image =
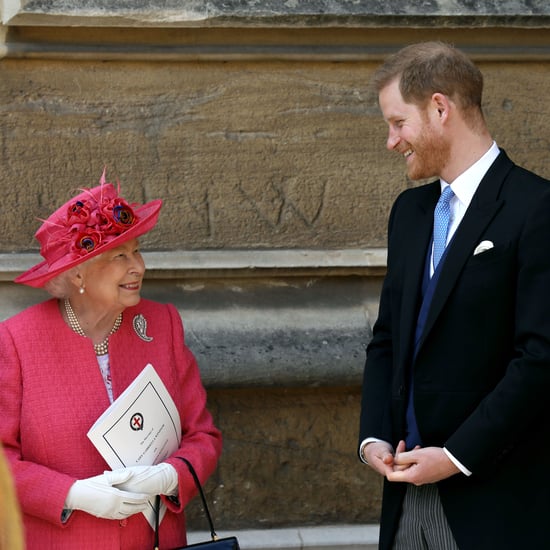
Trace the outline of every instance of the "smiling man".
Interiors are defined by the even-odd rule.
[[[410,45],[389,58],[374,74],[373,81],[388,130],[387,148],[401,156],[411,179],[435,178],[434,182],[403,192],[393,205],[388,228],[388,261],[378,317],[367,352],[363,388],[359,443],[360,458],[385,477],[381,523],[380,546],[381,550],[542,548],[546,543],[550,488],[548,472],[539,459],[549,453],[549,410],[546,403],[550,383],[550,182],[514,164],[492,139],[481,110],[483,78],[477,67],[460,51],[439,41]]]

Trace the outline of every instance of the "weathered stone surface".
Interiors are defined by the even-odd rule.
[[[380,284],[360,277],[295,277],[272,279],[163,280],[146,280],[142,293],[144,297],[174,304],[179,310],[184,323],[187,343],[196,356],[205,385],[210,388],[281,387],[320,387],[361,384],[366,347],[371,338]],[[31,304],[45,299],[47,295],[43,292],[7,283],[0,283],[0,320],[14,314]]]
[[[165,204],[156,230],[145,239],[147,246],[159,249],[181,248],[300,247],[307,242],[308,248],[349,246],[365,243],[384,245],[385,219],[394,191],[377,183],[386,178],[385,167],[377,163],[383,141],[372,138],[373,129],[383,129],[367,87],[368,67],[340,66],[315,67],[242,64],[230,67],[224,64],[141,65],[11,62],[0,64],[2,129],[4,148],[0,157],[6,169],[0,175],[0,186],[7,190],[3,202],[5,227],[0,236],[0,249],[6,251],[33,248],[32,234],[37,227],[36,216],[43,217],[64,200],[75,187],[95,185],[105,164],[112,178],[120,177],[125,194],[138,202],[161,196]]]
[[[66,24],[70,22],[81,24],[142,25],[186,26],[231,25],[247,26],[260,25],[302,26],[326,25],[338,23],[350,25],[411,24],[426,24],[437,21],[438,25],[466,23],[485,26],[488,22],[498,21],[502,24],[528,24],[550,15],[550,8],[546,0],[509,0],[498,2],[491,0],[479,0],[475,2],[464,0],[405,1],[401,0],[266,0],[259,2],[243,2],[239,0],[189,0],[183,3],[177,0],[162,1],[132,0],[112,0],[108,2],[101,0],[16,0],[4,4],[3,23],[16,24]]]
[[[226,528],[254,528],[287,525],[311,525],[377,522],[381,496],[381,479],[359,461],[356,450],[359,407],[359,388],[334,388],[314,390],[259,390],[209,391],[210,407],[224,434],[224,450],[218,470],[207,485],[208,496],[213,505],[217,524]],[[205,523],[196,498],[189,508],[191,529],[204,529]]]
[[[0,252],[36,249],[33,234],[39,224],[35,218],[46,216],[78,187],[95,185],[105,164],[112,179],[120,178],[124,193],[136,202],[162,196],[164,205],[158,227],[143,239],[146,249],[280,248],[347,248],[384,246],[388,212],[395,195],[408,185],[402,162],[384,150],[386,130],[367,84],[374,65],[369,63],[311,64],[246,63],[172,64],[44,62],[4,60],[0,65],[0,136],[2,140],[0,186],[2,190]],[[547,123],[550,105],[538,99],[545,96],[550,69],[547,63],[534,61],[524,64],[482,62],[486,82],[485,109],[496,139],[516,161],[549,177],[548,151],[550,139]]]
[[[177,304],[186,323],[188,344],[197,356],[207,384],[211,387],[329,386],[333,385],[360,384],[364,362],[366,345],[370,342],[373,319],[369,317],[365,305],[367,297],[366,284],[360,280],[334,281],[320,279],[260,281],[254,284],[244,281],[234,281],[227,287],[191,283],[181,285],[183,293],[179,294],[173,290],[168,297],[161,285],[148,284],[146,294],[160,300],[168,298]]]

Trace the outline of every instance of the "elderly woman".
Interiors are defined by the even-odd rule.
[[[177,457],[188,458],[203,483],[214,470],[221,451],[221,436],[206,408],[206,396],[195,359],[185,344],[182,322],[175,307],[139,298],[145,269],[137,238],[155,227],[162,201],[155,200],[141,206],[128,204],[106,180],[104,171],[99,186],[84,191],[54,212],[36,232],[44,260],[17,278],[16,282],[46,289],[54,298],[31,307],[0,324],[0,408],[2,415],[0,438],[11,466],[23,517],[27,550],[108,550],[147,550],[153,547],[154,532],[143,513],[150,499],[160,494],[167,510],[160,524],[161,549],[186,545],[184,507],[195,494],[194,483],[185,463]],[[181,421],[181,442],[178,449],[161,463],[150,467],[132,466],[112,472],[86,434],[95,421],[150,362],[175,402]]]

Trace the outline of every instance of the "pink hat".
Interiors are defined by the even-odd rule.
[[[93,257],[118,246],[151,230],[157,222],[162,202],[159,198],[143,205],[129,205],[118,193],[113,184],[106,182],[104,169],[99,186],[91,189],[83,189],[81,193],[56,210],[42,225],[34,235],[42,246],[40,252],[44,260],[16,278],[15,282],[38,288],[57,275]]]

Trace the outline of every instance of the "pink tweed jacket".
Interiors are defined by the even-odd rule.
[[[153,531],[141,512],[123,521],[100,519],[80,511],[74,511],[66,523],[62,523],[61,516],[67,493],[74,480],[97,475],[109,468],[85,435],[91,425],[110,404],[91,342],[73,332],[62,319],[56,300],[52,299],[27,309],[0,324],[0,436],[13,473],[23,515],[27,550],[148,550],[153,548]],[[182,424],[182,443],[175,455],[184,456],[193,463],[202,482],[214,471],[221,449],[221,436],[206,408],[206,396],[194,356],[185,345],[182,322],[174,306],[143,300],[136,306],[125,310],[121,327],[110,339],[110,358],[113,392],[116,399],[148,362],[153,364],[172,396],[178,408]],[[161,548],[172,548],[186,544],[183,508],[195,494],[194,484],[185,464],[173,456],[168,460],[179,473],[179,506],[167,500],[168,509],[160,529]],[[133,326],[133,319],[140,314],[146,319],[150,343],[139,337]]]

